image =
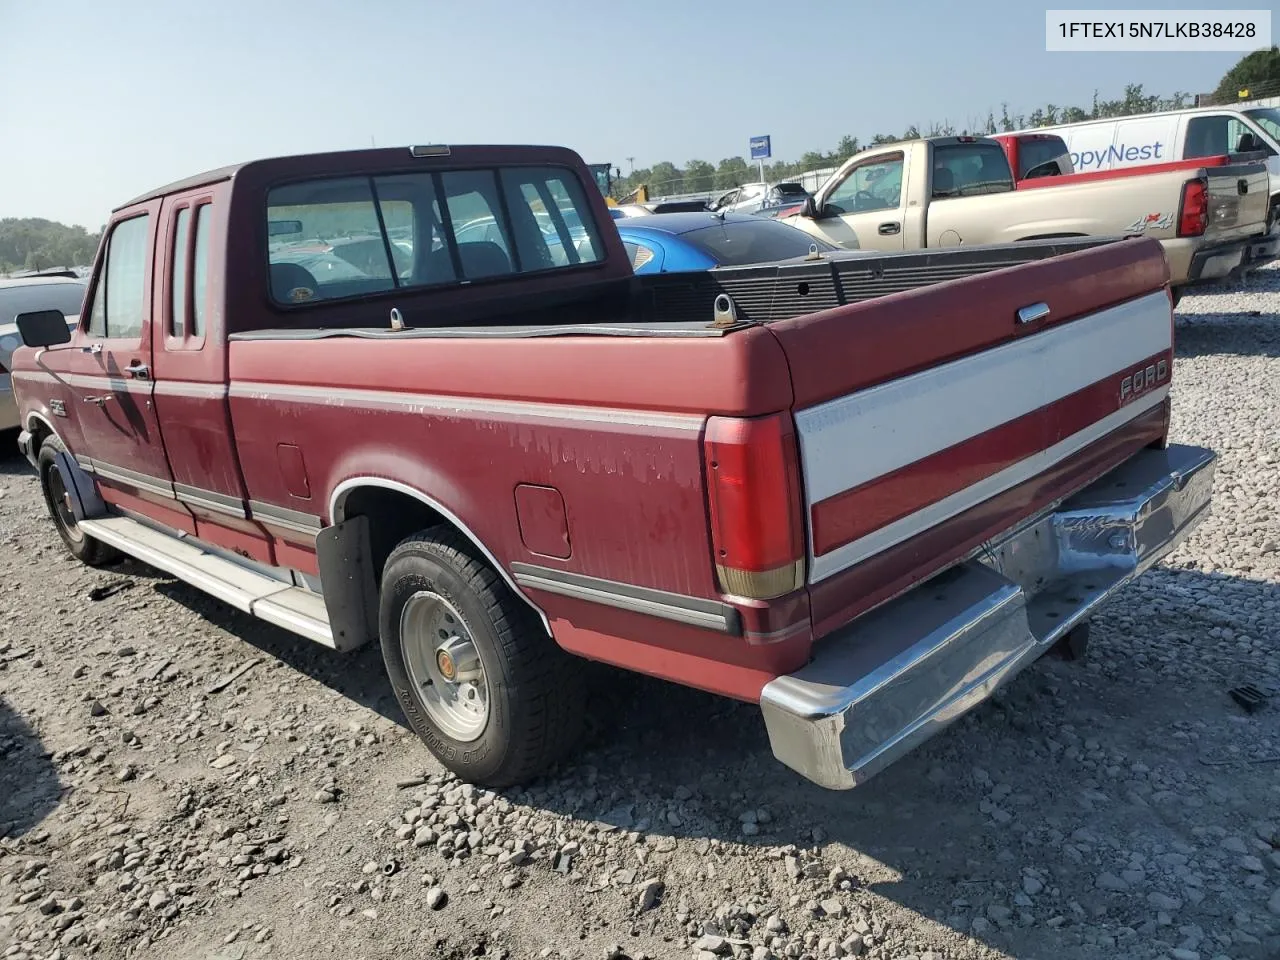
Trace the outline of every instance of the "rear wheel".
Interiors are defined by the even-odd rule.
[[[67,482],[57,464],[57,453],[66,451],[58,437],[50,435],[41,443],[37,462],[42,491],[48,509],[60,536],[72,555],[87,565],[97,567],[111,564],[120,558],[119,552],[112,547],[88,535],[80,528],[71,505],[71,499],[67,491]]]
[[[510,786],[542,773],[576,746],[583,726],[585,693],[580,661],[559,649],[532,610],[511,592],[465,537],[450,528],[434,528],[404,540],[391,552],[384,569],[380,603],[380,634],[383,657],[392,686],[411,726],[441,763],[464,780],[488,787]]]
[[[1058,658],[1069,661],[1075,661],[1082,660],[1086,656],[1090,637],[1090,620],[1084,620],[1076,625],[1055,643],[1050,649],[1050,654]]]

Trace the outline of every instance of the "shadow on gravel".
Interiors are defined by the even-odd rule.
[[[58,804],[62,788],[48,752],[36,732],[11,706],[5,698],[0,697],[0,839],[19,837],[36,827]]]
[[[1201,765],[1206,752],[1222,755],[1234,748],[1239,731],[1270,723],[1274,710],[1246,718],[1225,691],[1250,676],[1248,657],[1205,659],[1201,648],[1221,648],[1224,628],[1267,636],[1280,591],[1276,584],[1162,568],[1101,611],[1089,659],[1080,664],[1046,660],[1028,669],[991,700],[854,792],[824,791],[774,760],[758,707],[606,668],[594,679],[590,732],[582,752],[551,777],[503,793],[509,800],[547,812],[646,833],[659,844],[667,837],[708,855],[710,840],[769,849],[778,855],[740,863],[787,886],[785,852],[814,864],[823,845],[822,871],[840,865],[868,889],[928,920],[1024,957],[1058,941],[1043,925],[1049,909],[1071,923],[1130,922],[1124,903],[1094,886],[1101,859],[1065,860],[1061,849],[1088,830],[1105,838],[1094,847],[1127,840],[1149,852],[1170,844],[1195,844],[1192,827],[1232,829],[1259,804],[1255,779],[1274,767]],[[161,579],[154,589],[281,662],[401,726],[405,723],[390,690],[376,645],[342,656],[237,611],[180,582]],[[1176,791],[1121,772],[1111,776],[1087,756],[1108,754],[1193,785],[1202,802],[1195,808]],[[21,775],[24,822],[36,822],[57,798],[56,777],[47,767]],[[1022,929],[1009,905],[1050,880],[1063,893],[1033,902],[1036,924]],[[1160,650],[1130,637],[1137,609],[1160,623]],[[0,812],[11,766],[0,727]],[[1256,611],[1266,623],[1236,623],[1240,609]],[[1190,743],[1188,718],[1210,732]],[[1072,949],[1055,954],[1067,960],[1099,955]],[[1174,667],[1182,658],[1195,666],[1184,671]]]
[[[386,678],[380,652],[375,643],[350,653],[339,653],[243,613],[180,581],[164,579],[155,583],[154,589],[164,596],[192,610],[213,624],[250,644],[269,656],[323,684],[348,699],[404,727],[408,728]],[[144,565],[126,561],[128,567],[138,567],[157,577],[168,576]],[[124,572],[125,564],[117,568]]]
[[[19,451],[17,444],[17,431],[0,431],[0,476],[17,476],[24,475],[35,476],[35,471]]]
[[[1194,844],[1193,827],[1237,829],[1241,815],[1266,816],[1269,766],[1224,761],[1241,742],[1267,738],[1268,715],[1247,716],[1228,698],[1229,687],[1261,678],[1249,656],[1203,659],[1201,648],[1223,648],[1216,634],[1231,627],[1259,635],[1262,627],[1243,625],[1230,609],[1275,610],[1280,594],[1278,584],[1160,568],[1157,587],[1140,598],[1122,595],[1100,614],[1088,659],[1075,663],[1045,658],[965,717],[861,787],[849,792],[825,791],[774,760],[758,708],[640,677],[617,675],[609,680],[611,711],[583,754],[557,776],[505,794],[514,802],[697,845],[707,839],[776,849],[793,843],[802,866],[808,849],[828,843],[824,867],[842,866],[878,894],[936,922],[1021,956],[1055,942],[1043,925],[1047,908],[1065,914],[1066,921],[1121,919],[1117,898],[1095,888],[1096,863],[1065,860],[1060,850],[1079,831],[1095,831],[1108,843],[1122,836],[1159,852],[1161,844]],[[1191,799],[1161,797],[1165,787],[1087,759],[1096,735],[1109,755],[1120,753],[1195,788]],[[1130,641],[1131,613],[1137,603],[1160,606],[1162,652]],[[1058,900],[1027,899],[1024,888],[1037,893],[1051,878],[1064,891]],[[1036,927],[1020,928],[1018,902],[1040,919]],[[753,869],[786,875],[782,855]],[[1187,740],[1190,720],[1215,732]],[[1165,654],[1196,664],[1179,674]],[[1213,606],[1222,596],[1233,596],[1228,606]]]
[[[1280,356],[1280,316],[1273,314],[1260,314],[1253,312],[1178,315],[1175,332],[1177,357],[1193,357],[1219,355],[1274,357]]]

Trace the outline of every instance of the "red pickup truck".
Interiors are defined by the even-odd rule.
[[[52,519],[71,554],[93,566],[135,556],[255,616],[342,651],[376,641],[410,724],[449,770],[494,786],[527,780],[567,754],[582,724],[585,657],[759,704],[776,757],[818,784],[853,787],[967,710],[1048,649],[1076,640],[1096,606],[1173,547],[1208,510],[1214,454],[1168,443],[1173,329],[1166,263],[1155,240],[1038,242],[797,261],[687,275],[636,276],[583,160],[566,149],[498,146],[357,151],[264,160],[206,173],[140,196],[111,214],[79,326],[70,331],[56,310],[22,315],[13,379],[22,418],[21,448],[38,471]]]
[[[1064,140],[1056,134],[1018,133],[1014,134],[992,134],[990,138],[1000,143],[1009,161],[1017,186],[1029,188],[1055,185],[1063,182],[1052,178],[1069,177],[1071,183],[1126,178],[1164,172],[1226,166],[1236,161],[1229,155],[1203,157],[1088,172],[1075,172],[1070,152]]]

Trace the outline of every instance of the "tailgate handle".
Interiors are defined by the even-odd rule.
[[[1249,188],[1247,179],[1242,178],[1237,181],[1238,194],[1242,195],[1247,194]]]
[[[1049,316],[1051,311],[1047,303],[1041,302],[1021,307],[1016,313],[1018,324],[1029,324],[1045,318]]]

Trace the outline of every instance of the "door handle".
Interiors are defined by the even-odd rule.
[[[878,233],[881,235],[895,235],[899,233],[900,228],[900,224],[896,222],[881,223],[878,228]]]
[[[83,397],[83,402],[95,404],[99,406],[104,406],[106,402],[112,398],[111,393],[106,395],[94,396],[89,396]]]
[[[149,378],[149,368],[147,364],[136,361],[124,368],[124,372],[137,379],[145,380]]]
[[[1041,302],[1024,306],[1018,309],[1016,313],[1017,322],[1020,324],[1029,324],[1045,318],[1049,316],[1051,312],[1050,308],[1047,303]]]
[[[82,352],[94,355],[101,354],[103,348],[101,343],[94,343],[90,345],[82,347]]]

